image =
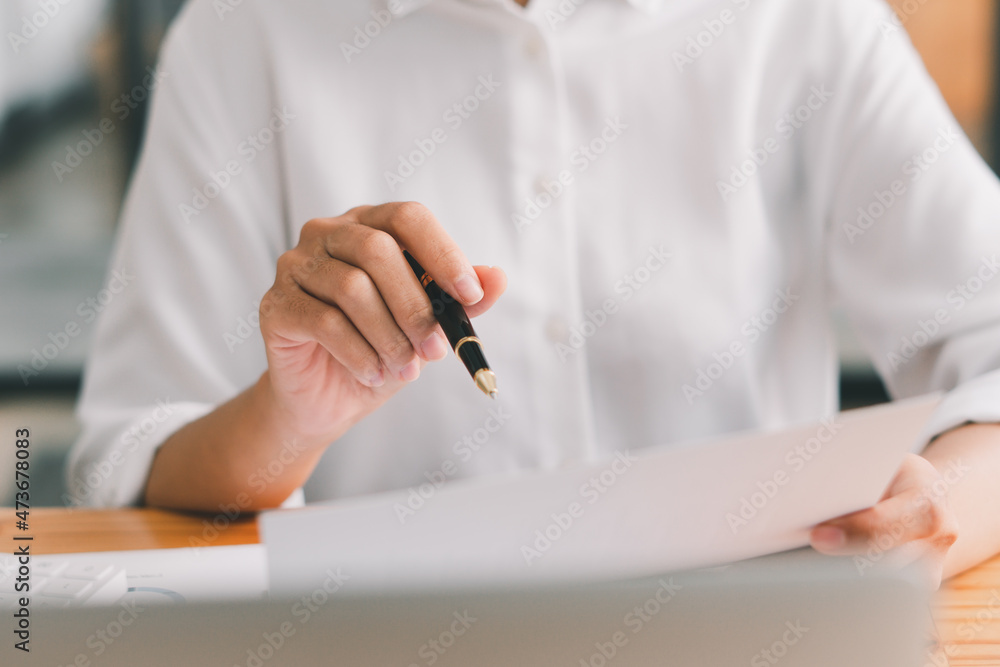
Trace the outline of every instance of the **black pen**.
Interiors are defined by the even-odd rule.
[[[408,252],[404,250],[404,255],[415,273],[429,298],[432,305],[434,314],[455,353],[463,363],[479,388],[493,399],[498,393],[495,374],[490,368],[484,354],[481,341],[477,337],[470,320],[462,305],[441,288],[433,279]]]

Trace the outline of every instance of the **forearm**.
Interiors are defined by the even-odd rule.
[[[946,556],[943,574],[945,578],[955,575],[987,559],[1000,552],[1000,460],[1000,424],[972,424],[949,431],[935,440],[923,454],[945,478],[949,503],[959,523],[958,538]]]
[[[213,512],[223,505],[235,503],[249,511],[277,507],[307,480],[326,447],[338,434],[304,436],[287,428],[269,395],[268,377],[266,373],[257,383],[205,416],[181,428],[161,445],[153,463],[145,489],[144,500],[147,505],[176,509]]]

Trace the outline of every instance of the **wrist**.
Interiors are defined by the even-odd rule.
[[[327,429],[311,429],[305,426],[300,418],[279,400],[271,381],[269,373],[265,371],[250,389],[248,396],[250,402],[249,414],[254,415],[260,429],[271,435],[275,442],[293,442],[307,449],[323,449],[342,435],[345,429],[341,428]]]

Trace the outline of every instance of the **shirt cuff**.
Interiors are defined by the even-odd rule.
[[[182,427],[212,411],[215,406],[203,403],[179,403],[160,402],[133,418],[125,427],[115,426],[94,429],[88,440],[90,441],[76,460],[71,460],[67,472],[67,504],[96,507],[119,507],[140,505],[153,460],[161,444]],[[102,440],[108,444],[103,447],[98,445]]]
[[[297,489],[282,503],[280,507],[285,509],[292,508],[300,508],[305,506],[305,497],[303,489],[301,487]]]
[[[949,430],[967,423],[1000,423],[1000,369],[985,374],[960,384],[946,395],[926,425],[921,440],[921,451],[934,438]]]
[[[90,438],[92,443],[113,440],[114,444],[80,457],[78,461],[71,461],[68,471],[68,485],[67,504],[75,506],[110,507],[139,506],[155,456],[162,443],[184,426],[211,412],[216,406],[204,403],[172,403],[162,402],[132,420],[124,429],[114,428],[101,429],[99,433],[112,433],[106,437],[96,434]],[[303,488],[298,488],[282,503],[281,508],[296,508],[306,506]],[[191,461],[192,466],[198,465],[198,461]]]

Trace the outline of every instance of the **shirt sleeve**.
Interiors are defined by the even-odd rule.
[[[144,149],[125,203],[109,273],[120,288],[99,310],[78,413],[83,429],[70,454],[67,470],[67,505],[119,506],[139,504],[155,451],[173,432],[250,386],[267,367],[257,319],[259,300],[273,280],[277,257],[286,249],[287,229],[283,216],[280,182],[281,131],[294,120],[294,112],[273,101],[263,38],[258,31],[252,2],[220,18],[207,0],[190,2],[168,34],[155,75],[151,72],[152,104]]]
[[[948,394],[926,428],[927,439],[966,422],[1000,422],[1000,286],[998,256],[1000,245],[1000,189],[997,179],[962,132],[900,24],[883,1],[853,0],[836,4],[844,58],[833,83],[837,99],[826,134],[830,137],[822,176],[830,188],[825,195],[828,274],[835,297],[843,304],[870,356],[894,398],[941,390]]]

